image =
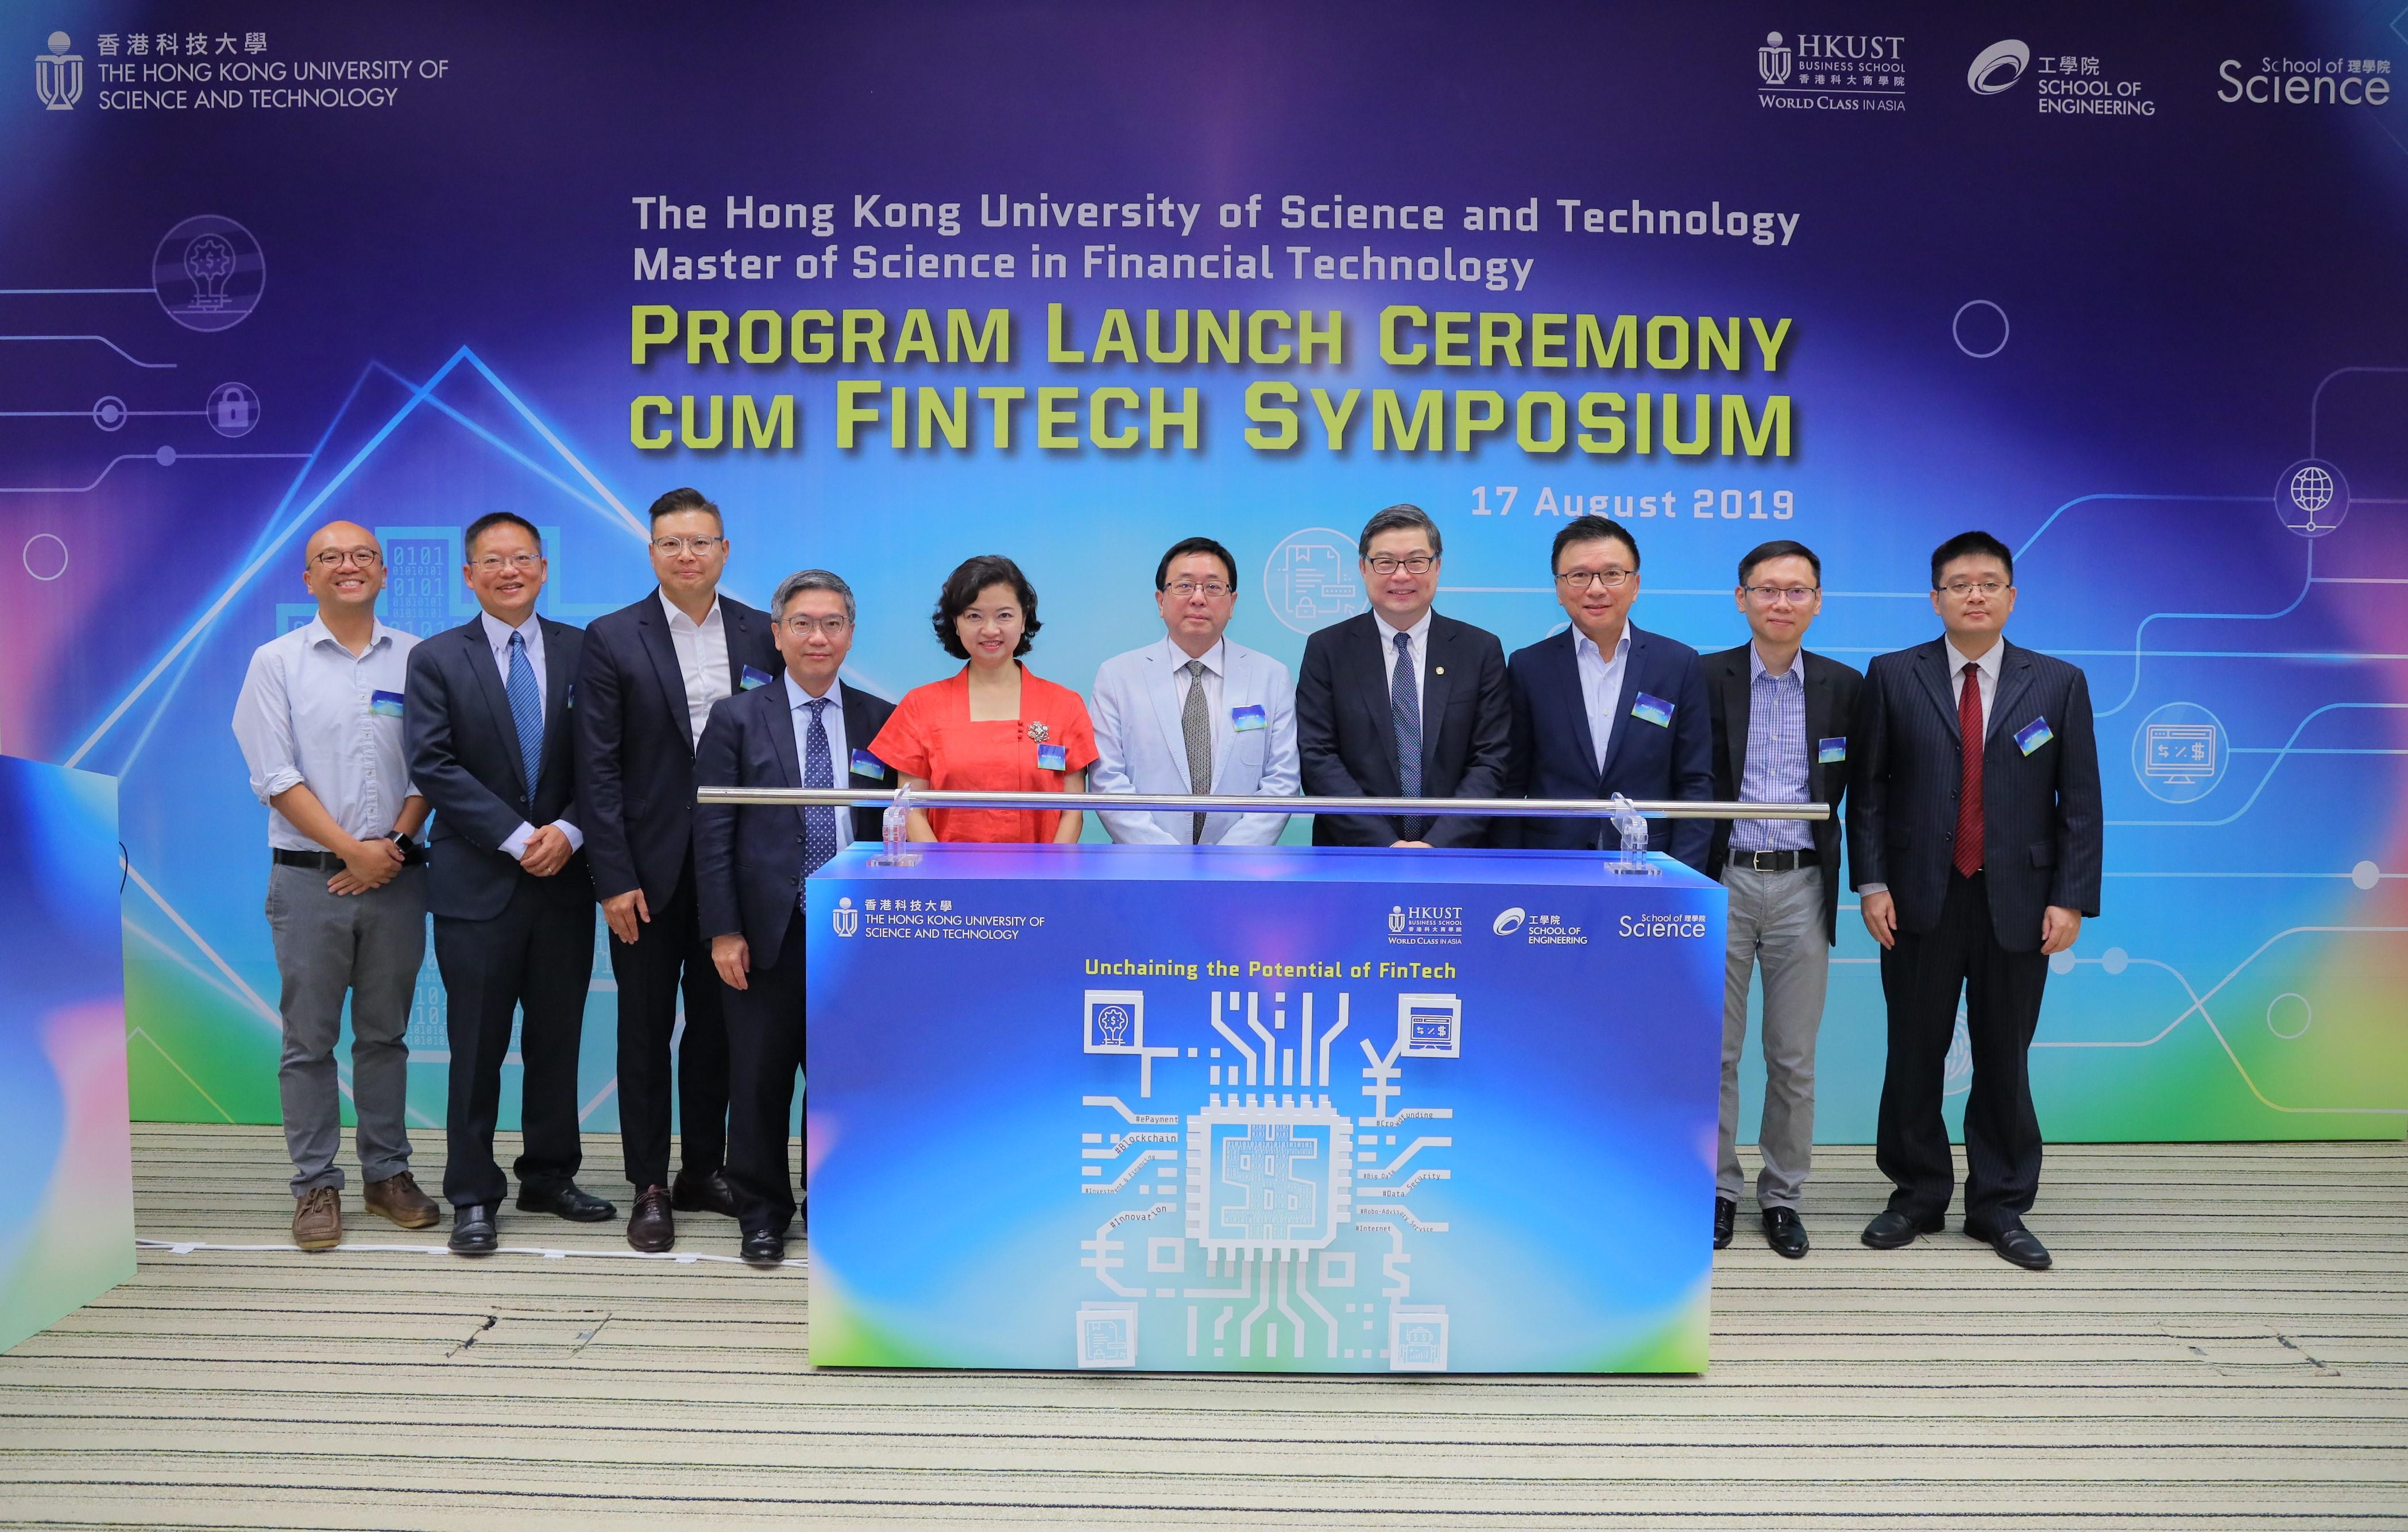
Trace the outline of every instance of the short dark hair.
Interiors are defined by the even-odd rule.
[[[663,494],[649,508],[649,520],[654,523],[666,516],[682,512],[695,511],[708,513],[724,527],[724,520],[719,507],[697,490],[690,487],[679,487]]]
[[[1640,551],[1633,536],[1627,528],[1602,516],[1586,514],[1569,522],[1555,535],[1551,548],[1550,571],[1554,574],[1564,548],[1575,542],[1603,539],[1619,540],[1628,551],[1634,572],[1641,567]]]
[[[969,655],[956,630],[957,618],[978,600],[981,592],[998,583],[1011,586],[1024,614],[1024,633],[1014,651],[1015,657],[1031,651],[1034,635],[1040,629],[1037,594],[1016,563],[1002,555],[979,555],[964,561],[947,577],[931,620],[941,647],[954,658],[968,660]]]
[[[464,534],[464,555],[472,556],[478,540],[486,533],[500,525],[514,525],[525,531],[535,542],[539,554],[542,550],[541,533],[533,523],[518,514],[508,511],[493,511],[478,518],[469,524]]]
[[[1738,569],[1738,583],[1742,586],[1746,584],[1755,567],[1764,562],[1784,557],[1800,557],[1809,562],[1818,585],[1821,578],[1821,564],[1818,556],[1807,546],[1793,539],[1775,539],[1759,545],[1741,557]]]
[[[1407,503],[1398,503],[1375,512],[1366,523],[1358,539],[1358,556],[1368,560],[1369,545],[1374,537],[1391,530],[1420,530],[1426,534],[1433,558],[1442,558],[1442,540],[1435,522],[1419,507]]]
[[[816,568],[807,568],[789,575],[776,587],[770,610],[774,621],[783,623],[787,606],[795,596],[808,591],[824,591],[838,595],[842,601],[848,624],[857,621],[855,598],[849,584],[833,572]]]
[[[1931,581],[1933,590],[1941,589],[1941,573],[1946,565],[1962,557],[1985,555],[1997,558],[2005,569],[2010,585],[2014,581],[2013,554],[2004,543],[1985,531],[1975,530],[1959,534],[1946,540],[1934,550],[1931,556]]]
[[[1239,584],[1233,557],[1222,544],[1209,537],[1194,537],[1181,540],[1165,552],[1158,564],[1154,580],[1155,589],[1159,592],[1166,588],[1168,566],[1179,558],[1192,554],[1209,554],[1222,562],[1227,574],[1230,590],[1233,594]]]

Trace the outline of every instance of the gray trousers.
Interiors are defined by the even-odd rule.
[[[337,896],[325,887],[329,875],[317,869],[273,865],[265,907],[281,982],[283,1045],[279,1075],[282,1116],[296,1198],[320,1186],[342,1189],[346,1177],[334,1159],[340,1145],[340,1090],[336,1059],[347,994],[351,1001],[353,1034],[351,1084],[357,1124],[356,1147],[365,1181],[378,1181],[408,1169],[406,1026],[426,939],[427,895],[425,867],[405,867],[387,884],[365,894]]]
[[[1761,1207],[1798,1209],[1812,1160],[1815,1043],[1826,997],[1829,952],[1823,910],[1825,867],[1767,873],[1727,865],[1721,879],[1728,894],[1726,1001],[1719,1121],[1718,1196],[1738,1201],[1744,1184],[1736,1151],[1740,1064],[1744,1046],[1752,971],[1760,964],[1765,978],[1761,1045],[1769,1077],[1757,1140],[1763,1163],[1756,1185]]]

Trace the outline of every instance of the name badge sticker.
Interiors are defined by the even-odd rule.
[[[1039,767],[1043,770],[1067,771],[1067,747],[1059,744],[1039,744],[1037,753]]]
[[[2013,736],[2023,754],[2028,756],[2054,738],[2053,731],[2044,718],[2038,718]]]
[[[1267,725],[1266,710],[1260,704],[1231,708],[1232,728],[1239,733],[1264,729]]]
[[[1817,759],[1820,764],[1836,764],[1845,762],[1847,742],[1844,737],[1818,740]]]
[[[375,689],[371,694],[369,709],[374,716],[396,719],[403,718],[405,698],[402,693]]]
[[[1631,710],[1632,716],[1659,727],[1669,727],[1675,709],[1675,703],[1641,692]]]
[[[866,750],[856,750],[852,752],[850,764],[851,774],[874,779],[882,779],[886,774],[886,768],[883,763]]]
[[[749,691],[769,684],[774,678],[757,667],[748,665],[741,667],[738,690]]]

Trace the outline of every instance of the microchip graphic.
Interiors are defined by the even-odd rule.
[[[1404,1056],[1456,1058],[1460,1056],[1461,1000],[1455,995],[1406,994],[1398,995],[1398,1037]]]
[[[1330,1245],[1350,1210],[1353,1155],[1352,1123],[1328,1106],[1298,1105],[1211,1108],[1188,1119],[1188,1236],[1212,1253],[1235,1253],[1283,1257]]]

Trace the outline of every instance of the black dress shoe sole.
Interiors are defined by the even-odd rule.
[[[783,1265],[785,1257],[782,1248],[774,1253],[751,1251],[742,1251],[740,1257],[744,1264],[762,1269],[774,1269]]]
[[[447,1248],[452,1253],[465,1256],[481,1256],[495,1253],[498,1246],[497,1238],[475,1239],[464,1242],[456,1238],[447,1242]]]

